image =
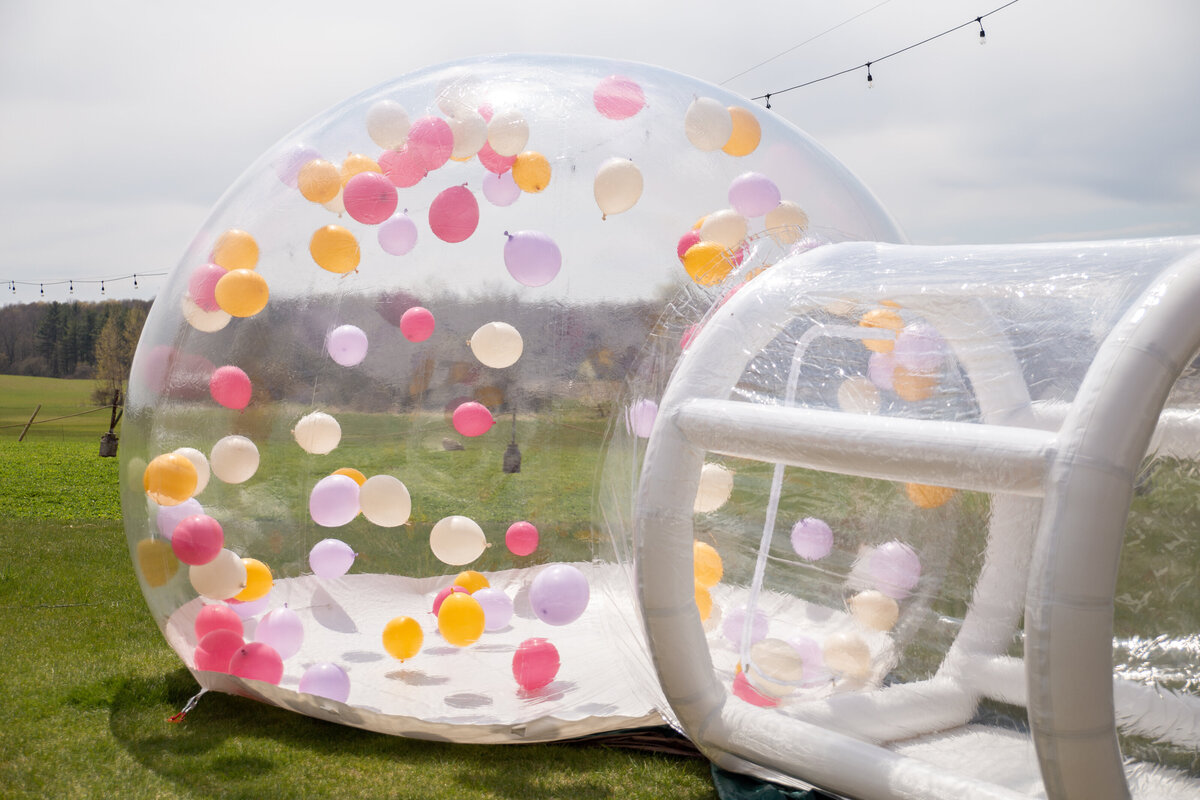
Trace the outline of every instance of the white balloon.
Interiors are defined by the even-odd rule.
[[[486,537],[482,529],[475,521],[463,516],[456,515],[441,519],[433,527],[430,534],[430,546],[433,553],[440,561],[452,566],[460,566],[468,564],[480,556],[487,547]]]
[[[719,243],[728,250],[735,250],[747,236],[748,230],[748,222],[745,217],[731,209],[724,209],[708,215],[703,221],[699,230],[701,240]]]
[[[476,358],[486,366],[494,368],[506,368],[517,362],[523,351],[523,338],[517,329],[508,323],[500,322],[490,322],[477,329],[472,335],[469,345]]]
[[[733,473],[723,466],[713,463],[706,463],[702,468],[694,508],[695,513],[706,513],[717,510],[725,504],[731,496],[733,485]]]
[[[198,480],[193,496],[198,495],[207,485],[210,479],[211,473],[209,463],[207,457],[200,451],[194,448],[188,447],[181,447],[173,451],[177,454],[185,456],[193,465],[196,469]]]
[[[495,114],[487,125],[487,139],[492,148],[498,155],[508,157],[517,155],[524,151],[529,137],[529,127],[527,122],[519,111],[509,109]]]
[[[696,98],[689,107],[684,118],[686,136],[693,145],[703,151],[714,151],[722,148],[730,138],[733,132],[733,119],[727,107],[713,98]]]
[[[879,411],[881,404],[881,398],[878,388],[866,377],[853,377],[844,381],[838,388],[837,397],[839,407],[848,413],[873,414]]]
[[[248,438],[238,435],[231,435],[223,438],[214,445],[210,453],[209,461],[212,472],[216,477],[226,483],[235,484],[243,483],[255,474],[260,462],[260,454],[254,443]]]
[[[809,220],[807,215],[799,205],[792,201],[782,200],[780,204],[766,214],[764,220],[765,229],[794,229],[790,231],[772,231],[772,238],[783,244],[791,244],[800,239],[802,233],[809,227]]]
[[[799,652],[789,643],[781,639],[765,638],[753,644],[750,653],[750,667],[747,671],[747,677],[753,687],[761,693],[774,698],[781,698],[791,694],[800,684],[804,671],[804,665]]]
[[[399,149],[405,144],[410,128],[410,119],[405,109],[397,102],[390,100],[381,100],[373,105],[367,112],[366,126],[368,134],[377,145],[385,149]]]
[[[411,496],[405,485],[398,479],[389,475],[376,475],[366,479],[359,489],[359,502],[362,513],[370,522],[383,527],[396,527],[407,522],[411,513]]]
[[[207,311],[198,306],[190,296],[185,294],[181,301],[182,312],[189,325],[201,332],[216,332],[226,327],[232,318],[230,314],[220,309],[212,311]]]
[[[215,600],[224,600],[234,597],[246,587],[247,571],[242,558],[229,549],[222,549],[212,561],[202,565],[189,566],[189,579],[193,587],[201,596]]]
[[[853,617],[867,628],[879,631],[887,631],[892,629],[898,620],[899,608],[897,601],[882,592],[875,590],[868,590],[852,596],[849,601],[850,610]]]
[[[594,181],[594,196],[597,204],[604,216],[621,213],[633,207],[641,197],[644,185],[643,177],[638,167],[628,158],[611,158],[603,163],[598,169]]]
[[[311,454],[327,454],[337,447],[340,442],[341,434],[341,429],[337,420],[328,414],[318,411],[306,415],[299,420],[292,432],[293,436],[302,449]]]
[[[453,136],[452,158],[459,159],[468,159],[476,155],[488,139],[488,127],[486,122],[478,112],[471,110],[461,110],[447,120]]]
[[[328,210],[340,216],[345,213],[343,190],[339,188],[337,195],[332,199],[322,204]]]
[[[828,637],[822,644],[822,653],[826,666],[833,671],[853,679],[863,680],[870,676],[871,671],[869,647],[859,635],[848,633],[837,633]]]

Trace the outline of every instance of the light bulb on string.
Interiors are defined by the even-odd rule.
[[[69,293],[73,295],[73,282],[74,281],[70,280],[68,281],[69,285]]]
[[[136,272],[133,276],[133,286],[135,289],[138,288],[138,284]]]
[[[982,45],[987,44],[986,33],[982,25],[981,17],[977,17],[975,21],[979,24],[980,28],[979,33],[979,43]]]
[[[870,70],[871,62],[867,62],[866,66],[867,70],[867,85],[868,89],[873,88],[873,77]]]
[[[770,99],[771,96],[769,92],[765,97],[766,102],[765,105],[766,108],[769,109],[771,108]]]
[[[105,290],[104,281],[100,281],[100,290],[102,294],[106,291]]]

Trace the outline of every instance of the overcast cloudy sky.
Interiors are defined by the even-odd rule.
[[[984,19],[988,45],[980,47],[975,20],[1007,0],[748,0],[720,3],[632,0],[574,4],[555,0],[416,2],[403,1],[213,0],[208,2],[0,0],[0,211],[5,226],[0,252],[0,303],[37,301],[38,286],[7,287],[8,280],[95,279],[170,270],[223,191],[267,148],[303,121],[360,91],[420,67],[474,55],[507,52],[575,53],[652,63],[720,85],[749,98],[773,91],[772,108],[821,142],[872,189],[916,244],[986,243],[1200,234],[1200,4],[1193,0],[1124,1],[1022,0]],[[782,89],[860,64],[873,59],[874,89],[867,90],[864,69],[785,94]],[[129,280],[108,282],[105,296],[151,296],[161,279],[143,278],[136,291]],[[881,62],[878,58],[970,20],[969,27]],[[73,298],[99,299],[98,285],[77,286]],[[66,287],[51,286],[44,299],[70,300]]]

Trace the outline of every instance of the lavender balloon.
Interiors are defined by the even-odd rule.
[[[344,704],[348,699],[350,688],[350,680],[348,675],[339,665],[325,662],[314,664],[307,668],[299,680],[299,692],[322,697]]]
[[[365,332],[356,326],[347,324],[335,328],[328,333],[326,339],[326,349],[332,359],[341,366],[353,366],[363,362],[368,349],[368,340]]]
[[[384,251],[393,255],[404,255],[411,251],[417,242],[418,231],[415,222],[404,212],[399,212],[381,224],[378,229],[377,236],[379,244]]]
[[[649,438],[658,410],[657,404],[652,400],[643,398],[637,401],[626,410],[626,426],[628,431],[639,438]]]
[[[722,632],[726,639],[736,646],[741,647],[743,633],[747,620],[747,608],[737,608],[729,613],[725,618],[722,625]],[[769,627],[769,620],[765,613],[755,608],[751,621],[751,636],[750,643],[753,644],[767,637]]]
[[[162,506],[158,508],[155,521],[160,534],[169,541],[172,537],[175,527],[184,519],[192,516],[201,515],[205,513],[200,503],[194,498],[190,498],[175,506]]]
[[[538,231],[520,231],[512,234],[504,232],[508,238],[503,253],[505,264],[509,272],[518,282],[531,287],[538,287],[546,284],[555,278],[561,268],[562,262],[561,253],[555,242],[547,235]]]
[[[495,588],[487,587],[476,591],[471,596],[477,600],[483,609],[485,617],[485,631],[491,631],[501,630],[507,627],[514,612],[514,605],[512,599],[502,590]]]
[[[798,556],[807,560],[818,560],[828,555],[832,550],[833,535],[830,526],[822,520],[810,517],[802,520],[793,527],[790,538],[793,549]]]
[[[733,209],[743,216],[748,217],[763,216],[777,207],[781,200],[781,193],[776,184],[764,175],[754,172],[747,172],[734,179],[729,189],[728,198]]]
[[[299,652],[303,639],[303,625],[297,613],[285,606],[269,612],[258,622],[254,632],[254,641],[269,645],[285,660]]]
[[[554,564],[541,570],[530,584],[529,598],[533,611],[538,618],[550,625],[561,626],[573,622],[583,614],[589,602],[590,590],[585,576],[575,567],[564,564]]]
[[[932,326],[923,322],[915,322],[904,327],[896,337],[892,355],[896,366],[902,367],[911,373],[928,374],[938,372],[945,358],[947,346],[944,340]]]
[[[339,527],[352,521],[359,512],[359,484],[352,478],[342,474],[333,474],[319,480],[310,493],[309,506],[310,515],[316,524],[326,527]]]
[[[482,191],[487,200],[494,205],[500,207],[506,207],[515,202],[521,196],[521,190],[512,177],[511,169],[499,175],[490,172],[484,176],[482,183]]]
[[[328,538],[319,542],[310,550],[309,559],[309,566],[320,579],[333,579],[343,576],[350,569],[357,555],[349,545],[338,539]]]
[[[871,355],[868,361],[868,378],[878,388],[890,391],[894,390],[894,375],[895,361],[892,353],[884,353],[876,352]]]
[[[907,597],[919,581],[921,570],[919,555],[910,547],[898,541],[891,541],[877,547],[870,551],[864,558],[863,566],[865,575],[875,588],[892,598],[898,600]]]

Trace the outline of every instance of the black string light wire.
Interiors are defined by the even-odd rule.
[[[6,282],[11,293],[17,295],[19,286],[39,286],[39,296],[45,297],[47,287],[67,285],[69,294],[74,295],[75,284],[98,284],[102,295],[107,296],[106,285],[128,280],[132,280],[133,289],[140,288],[139,279],[166,276],[168,272],[146,272],[95,279],[77,278],[65,278],[37,281],[30,281],[7,278]]]
[[[789,92],[841,76],[865,68],[867,72],[867,80],[868,88],[873,87],[873,76],[870,69],[872,65],[901,54],[934,41],[952,33],[974,24],[978,24],[980,29],[979,38],[980,43],[986,43],[986,37],[982,22],[983,19],[1011,6],[1020,0],[1008,0],[1010,1],[990,11],[951,28],[890,53],[855,66],[789,87],[772,91],[768,93],[751,98],[753,100],[768,100],[772,96]]]

